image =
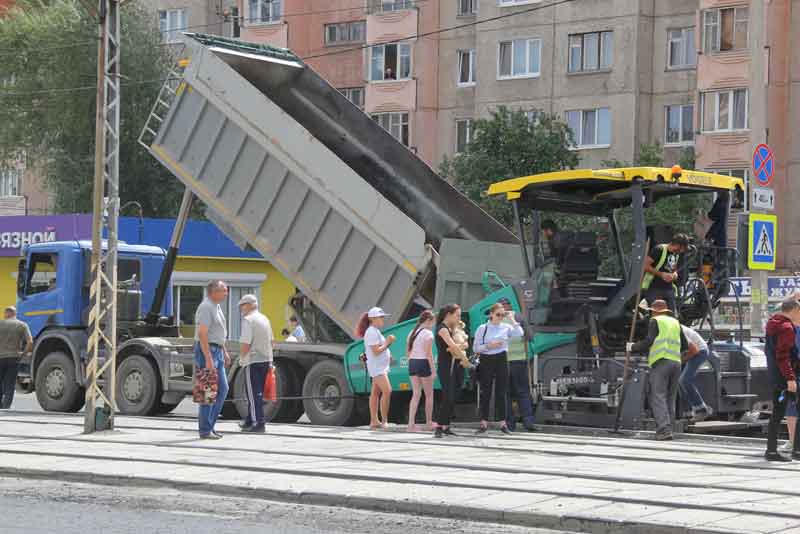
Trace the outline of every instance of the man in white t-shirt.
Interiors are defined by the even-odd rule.
[[[681,325],[684,336],[690,345],[690,350],[687,354],[688,358],[679,379],[679,386],[685,398],[691,407],[692,413],[692,419],[695,421],[702,421],[709,417],[712,413],[712,409],[705,403],[695,383],[695,378],[700,367],[708,360],[709,354],[709,348],[707,343],[698,332],[686,326]]]
[[[239,302],[239,307],[242,314],[241,333],[240,339],[241,347],[239,359],[245,376],[245,390],[248,402],[248,415],[240,425],[244,433],[265,433],[265,421],[263,407],[263,391],[266,375],[273,361],[273,335],[269,319],[258,311],[258,302],[256,296],[248,294],[243,296]]]

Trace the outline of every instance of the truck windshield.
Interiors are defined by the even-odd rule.
[[[28,282],[27,295],[46,292],[56,288],[57,284],[57,271],[58,253],[37,253],[31,255],[30,268]]]

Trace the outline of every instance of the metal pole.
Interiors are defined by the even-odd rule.
[[[84,433],[113,428],[116,382],[116,329],[118,216],[119,208],[119,130],[120,118],[119,35],[120,25],[119,2],[115,0],[100,0],[98,12],[99,22],[98,75],[94,188],[93,197],[93,211],[90,301],[92,306],[89,316],[90,334],[88,344],[89,359],[86,368],[86,404],[84,426]],[[98,402],[102,402],[107,421],[98,429]],[[100,390],[99,381],[102,376],[105,382],[105,391]],[[106,230],[107,243],[104,251],[103,242],[103,232]]]
[[[522,256],[525,266],[526,273],[528,278],[532,278],[533,274],[532,266],[530,262],[527,246],[527,243],[525,239],[525,229],[521,214],[520,213],[517,200],[512,202],[513,213],[517,222],[520,242],[522,252]]]

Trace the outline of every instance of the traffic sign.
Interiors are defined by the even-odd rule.
[[[774,176],[775,165],[774,158],[774,154],[767,144],[759,144],[756,148],[753,155],[753,168],[756,181],[758,185],[765,187],[770,185]]]
[[[752,190],[752,199],[751,206],[757,209],[774,210],[775,198],[774,192],[771,188],[753,187]]]
[[[777,216],[773,215],[759,214],[750,213],[749,218],[748,261],[748,266],[751,269],[770,270],[775,270],[776,247],[777,241]]]

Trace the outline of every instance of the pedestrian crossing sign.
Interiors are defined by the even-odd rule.
[[[777,216],[773,215],[759,214],[750,213],[749,219],[748,260],[748,267],[751,269],[764,270],[774,270],[775,268],[777,229]]]

